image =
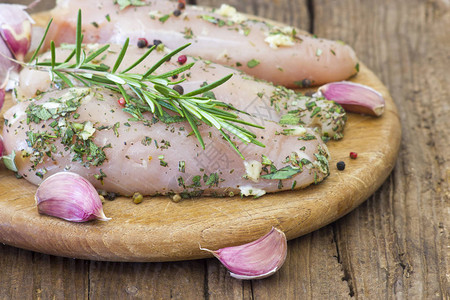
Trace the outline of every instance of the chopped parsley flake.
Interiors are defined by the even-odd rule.
[[[256,59],[253,59],[249,61],[248,60],[247,65],[249,68],[253,68],[259,65],[260,63],[260,61]]]

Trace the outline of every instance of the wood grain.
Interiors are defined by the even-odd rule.
[[[449,225],[448,211],[450,196],[449,93],[450,79],[448,75],[450,39],[450,17],[448,1],[440,0],[419,1],[385,0],[376,1],[364,0],[293,0],[269,0],[227,1],[197,0],[198,4],[218,6],[223,2],[233,4],[241,10],[282,21],[291,20],[290,24],[306,23],[305,29],[313,28],[317,35],[346,41],[356,49],[358,55],[388,88],[398,107],[402,126],[402,137],[399,156],[393,172],[381,187],[354,211],[327,226],[289,242],[288,257],[282,269],[272,277],[258,281],[237,281],[230,277],[222,266],[215,259],[165,263],[112,263],[58,258],[0,244],[0,299],[36,299],[67,298],[86,299],[107,298],[146,299],[269,299],[269,295],[282,295],[289,299],[449,299],[450,293],[448,274],[450,274]],[[40,1],[49,7],[52,1]],[[307,7],[309,3],[309,11],[297,11]],[[200,289],[194,296],[193,289]],[[305,15],[307,20],[298,18]]]

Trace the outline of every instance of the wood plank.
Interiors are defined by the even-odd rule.
[[[369,65],[389,88],[398,105],[402,124],[404,129],[401,154],[393,174],[377,193],[357,210],[337,222],[338,247],[345,272],[349,274],[349,283],[357,297],[378,298],[400,297],[430,299],[448,298],[448,279],[444,277],[449,268],[446,260],[448,241],[445,236],[448,229],[449,151],[449,135],[448,117],[449,113],[448,88],[450,82],[446,70],[449,65],[448,49],[450,44],[449,30],[441,30],[450,27],[449,8],[445,1],[419,2],[385,1],[381,2],[363,1],[315,1],[315,34],[332,38],[341,38],[353,46],[361,59]]]
[[[205,261],[197,260],[199,261],[192,261],[172,263],[127,263],[99,262],[91,261],[89,272],[90,276],[89,295],[90,299],[129,299],[133,298],[144,299],[201,299],[205,297],[204,280],[205,282]]]
[[[450,251],[447,252],[449,220],[448,216],[450,179],[448,141],[450,127],[448,123],[449,76],[446,69],[448,65],[449,33],[444,29],[450,27],[448,5],[445,1],[320,1],[314,0],[314,27],[318,35],[340,38],[355,47],[360,57],[387,85],[400,108],[403,131],[401,154],[392,175],[376,193],[352,213],[329,226],[289,242],[289,257],[279,274],[285,274],[276,280],[264,279],[262,289],[257,282],[242,282],[231,279],[215,259],[206,259],[208,274],[207,292],[198,298],[233,299],[238,298],[251,299],[254,294],[266,298],[261,289],[282,295],[301,295],[313,299],[346,299],[349,292],[356,298],[369,299],[404,298],[448,299],[450,294],[448,282]],[[84,262],[93,266],[91,271],[84,269],[83,274],[94,272],[93,287],[90,292],[100,298],[103,293],[110,295],[116,286],[125,287],[121,284],[123,268],[107,266],[112,263],[53,258],[0,244],[0,299],[39,298],[41,294],[29,287],[29,282],[40,281],[39,276],[50,276],[49,272],[35,273],[32,266],[36,263],[48,271],[51,264],[59,268],[71,261]],[[154,286],[139,290],[141,298],[152,298],[153,289],[161,291],[165,284],[172,286],[177,283],[176,268],[196,269],[191,273],[197,280],[205,271],[201,262],[194,267],[175,261],[165,277],[166,281],[157,281]],[[86,298],[86,293],[79,293],[85,288],[77,283],[73,289],[46,280],[40,286],[49,295],[55,294],[57,289],[66,289],[67,298]],[[159,272],[155,268],[134,267],[135,272],[148,279]],[[182,286],[182,292],[188,293],[197,284]],[[65,272],[74,273],[74,269],[81,266],[69,264]],[[267,1],[267,12],[280,1]],[[107,281],[112,274],[113,278],[108,285],[99,284],[96,280]],[[160,264],[129,264],[122,265],[151,266]],[[158,298],[168,298],[170,294],[166,291]],[[326,287],[337,285],[336,291]],[[306,253],[316,257],[307,259]],[[314,239],[318,234],[325,237]],[[325,256],[327,263],[322,265]],[[338,263],[333,262],[333,255]]]
[[[1,268],[0,277],[0,299],[62,299],[66,298],[79,299],[88,299],[88,295],[89,277],[88,273],[89,263],[88,261],[69,259],[37,253],[2,245],[0,245],[0,264]]]

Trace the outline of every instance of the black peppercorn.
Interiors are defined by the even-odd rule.
[[[180,9],[181,10],[185,8],[185,4],[180,2],[179,4],[178,2],[178,9]]]
[[[105,195],[105,199],[112,201],[116,199],[117,195],[117,194],[113,192],[109,192]]]
[[[153,40],[153,45],[155,46],[159,46],[157,45],[162,44],[162,41],[160,40]]]
[[[311,80],[307,79],[303,79],[301,83],[301,84],[303,88],[307,88],[311,86],[312,84]]]
[[[341,161],[337,162],[337,168],[338,170],[343,171],[345,168],[345,162]]]
[[[180,85],[175,85],[174,84],[173,89],[181,95],[184,93],[184,90],[182,86]]]
[[[181,11],[178,9],[177,9],[173,11],[173,15],[177,17],[181,15]]]

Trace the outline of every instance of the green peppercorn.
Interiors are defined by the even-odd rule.
[[[137,192],[133,194],[132,198],[134,203],[137,204],[141,203],[143,200],[143,195]]]

